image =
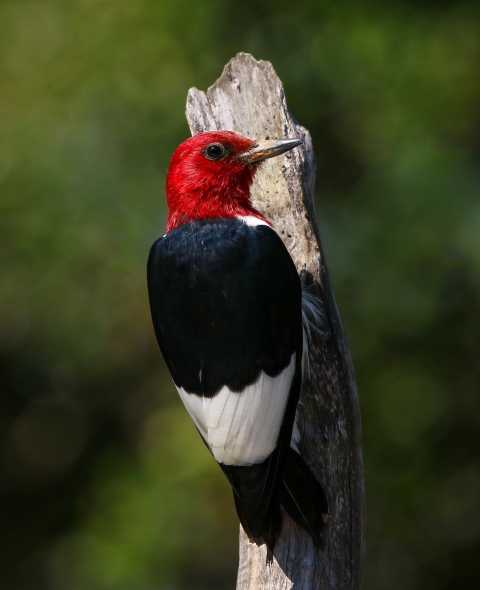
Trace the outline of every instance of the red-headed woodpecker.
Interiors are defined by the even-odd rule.
[[[302,285],[294,264],[285,246],[269,221],[251,205],[250,191],[255,172],[263,160],[283,153],[301,144],[302,139],[278,139],[257,142],[228,131],[200,133],[186,140],[174,152],[167,175],[166,192],[169,210],[166,235],[153,244],[148,263],[148,288],[153,324],[158,342],[179,394],[206,445],[231,483],[238,516],[248,536],[258,544],[267,543],[270,556],[281,528],[281,505],[301,528],[309,531],[316,545],[321,545],[320,530],[329,514],[324,491],[298,452],[290,446],[302,379],[303,328],[302,323]]]

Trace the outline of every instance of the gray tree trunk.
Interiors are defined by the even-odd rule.
[[[325,312],[324,325],[312,336],[314,345],[310,347],[310,373],[304,382],[298,411],[301,436],[299,450],[322,485],[329,501],[330,517],[324,533],[325,550],[316,550],[307,532],[300,529],[285,515],[281,538],[275,548],[273,564],[266,564],[266,548],[250,542],[240,528],[240,557],[237,590],[308,590],[313,589],[356,590],[360,588],[363,573],[365,512],[360,415],[352,365],[342,324],[333,293],[320,240],[314,205],[315,157],[309,132],[297,123],[288,109],[282,84],[269,62],[255,60],[251,55],[240,53],[226,65],[222,75],[206,93],[193,88],[188,92],[186,116],[192,133],[211,130],[230,130],[254,139],[302,137],[305,144],[281,157],[266,161],[257,174],[252,191],[253,205],[274,223],[275,228],[284,241],[299,271],[305,266],[315,281],[314,287]]]

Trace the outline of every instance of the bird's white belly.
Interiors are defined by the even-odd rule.
[[[212,398],[201,397],[187,392],[182,388],[177,388],[179,395],[201,434],[217,461],[226,465],[246,466],[262,462],[272,453],[276,446],[296,366],[296,356],[294,352],[288,366],[276,377],[270,377],[262,372],[257,381],[240,392],[233,392],[225,386]]]

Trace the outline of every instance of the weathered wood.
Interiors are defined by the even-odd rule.
[[[192,133],[218,129],[232,130],[254,139],[300,137],[304,138],[304,145],[280,157],[267,161],[258,172],[252,191],[254,205],[271,220],[287,246],[298,269],[306,267],[316,283],[315,289],[325,311],[325,325],[313,337],[313,346],[310,352],[310,373],[303,386],[299,409],[301,432],[300,451],[326,491],[330,507],[330,518],[324,534],[325,550],[316,550],[308,534],[301,530],[285,515],[282,536],[275,549],[273,564],[266,564],[266,548],[250,543],[244,532],[240,529],[240,559],[237,590],[301,590],[322,589],[343,590],[360,588],[363,570],[365,517],[360,415],[353,371],[343,328],[334,297],[320,241],[313,199],[315,172],[315,158],[309,132],[295,121],[288,109],[282,84],[269,62],[255,60],[251,55],[240,53],[227,64],[221,77],[205,94],[193,87],[188,93],[186,114]]]

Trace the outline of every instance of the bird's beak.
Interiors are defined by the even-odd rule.
[[[286,152],[304,143],[302,139],[297,138],[295,139],[281,139],[258,141],[247,151],[242,153],[237,156],[237,160],[238,160],[247,164],[255,164],[267,159],[277,156]]]

